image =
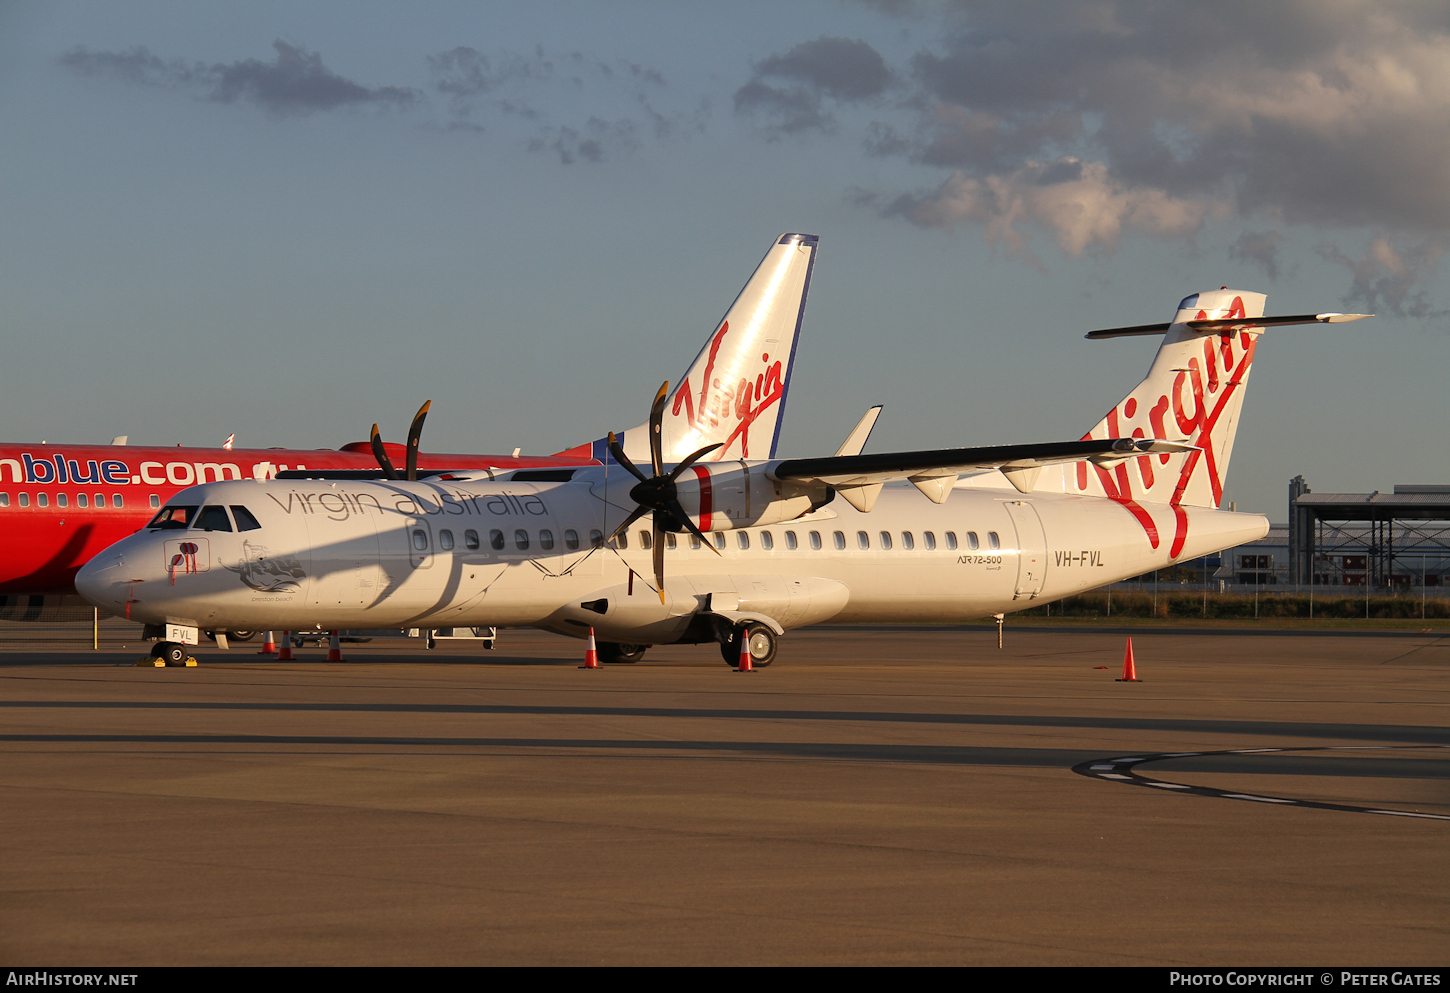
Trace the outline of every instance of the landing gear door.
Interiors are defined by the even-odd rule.
[[[1045,532],[1039,515],[1033,506],[1025,501],[1008,501],[1005,505],[1017,533],[1018,557],[1018,571],[1014,599],[1035,598],[1041,593],[1044,584],[1047,559]]]

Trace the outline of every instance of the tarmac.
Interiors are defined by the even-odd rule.
[[[641,663],[581,671],[583,644],[534,631],[502,631],[496,652],[447,641],[430,653],[414,640],[345,645],[340,664],[309,648],[290,664],[257,656],[258,643],[197,649],[197,668],[134,668],[140,650],[10,642],[0,645],[0,958],[9,966],[156,965],[804,964],[1445,966],[1450,939],[1450,638],[1434,633],[1040,630],[1008,624],[1000,651],[994,629],[803,629],[782,639],[777,663],[753,674],[734,673],[713,646],[652,648]],[[1132,634],[1140,683],[1119,682],[1126,634]]]

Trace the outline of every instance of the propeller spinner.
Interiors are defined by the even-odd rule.
[[[370,439],[372,450],[376,460],[388,479],[395,479],[405,478],[410,481],[416,481],[419,450],[419,443],[422,427],[431,404],[430,399],[420,407],[412,422],[407,436],[406,455],[406,476],[401,478],[385,450],[377,423],[372,426]]]
[[[662,419],[670,383],[665,382],[656,395],[649,415],[649,434],[652,476],[647,478],[627,456],[613,432],[608,434],[608,447],[615,460],[640,481],[630,490],[630,496],[639,506],[610,534],[610,541],[615,539],[646,514],[653,514],[653,564],[657,591],[664,604],[664,558],[665,546],[663,532],[687,530],[718,555],[719,551],[694,524],[679,503],[676,480],[700,458],[720,447],[724,443],[716,443],[702,448],[690,455],[666,475],[663,470],[662,451]]]

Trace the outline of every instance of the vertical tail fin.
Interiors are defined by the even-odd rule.
[[[788,233],[777,238],[669,397],[662,422],[663,462],[679,462],[698,449],[719,441],[724,446],[706,458],[711,461],[745,458],[765,459],[775,457],[818,241],[815,235]],[[641,425],[618,434],[627,454],[634,460],[649,461],[648,426]],[[609,457],[603,439],[592,443],[593,456],[601,461]]]
[[[1170,550],[1176,557],[1187,534],[1183,506],[1215,508],[1220,504],[1248,378],[1262,328],[1193,330],[1187,321],[1263,317],[1265,294],[1223,289],[1189,296],[1181,302],[1145,378],[1083,437],[1088,438],[1156,438],[1198,446],[1199,451],[1185,454],[1142,456],[1105,467],[1082,461],[1067,469],[1065,491],[1108,497],[1122,503],[1144,522],[1150,519],[1139,503],[1170,504],[1179,523]],[[1144,523],[1153,545],[1157,547],[1156,530]]]

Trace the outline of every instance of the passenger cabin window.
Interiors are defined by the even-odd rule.
[[[8,507],[10,504],[10,498],[8,493],[0,492],[0,507]]]
[[[993,531],[988,533],[988,547],[995,550],[1001,548],[999,537],[997,532]]]
[[[702,543],[699,537],[692,533],[690,536],[689,542],[691,548],[696,550],[702,547]]]
[[[262,529],[261,525],[248,509],[241,505],[231,505],[231,509],[238,531],[242,532]]]
[[[96,493],[94,503],[95,507],[100,508],[104,508],[107,504],[105,494],[101,493]]]
[[[47,493],[43,492],[37,494],[37,505],[41,507],[47,507],[49,502]]]
[[[748,533],[744,531],[737,531],[737,544],[740,550],[748,550],[750,547],[750,538]]]
[[[677,546],[677,540],[676,535],[672,532],[665,532],[665,538],[666,548],[669,550],[675,550]]]
[[[880,542],[883,550],[890,550],[892,547],[892,537],[890,533],[891,532],[883,531],[879,533]]]
[[[870,544],[869,534],[864,531],[858,531],[856,536],[857,540],[858,548],[862,550],[869,550]]]
[[[455,542],[453,533],[449,529],[444,529],[439,531],[439,541],[441,550],[453,550]]]
[[[911,532],[902,532],[901,537],[903,549],[908,550],[914,549],[914,539]]]
[[[645,550],[650,550],[653,544],[651,531],[640,530],[639,535],[641,548]]]
[[[18,494],[18,502],[20,507],[28,507],[30,502],[28,493],[23,493]]]
[[[958,541],[955,532],[950,531],[945,533],[946,543],[948,550],[956,550],[958,547]]]
[[[64,493],[59,493],[57,496],[57,507],[68,507],[68,495]]]
[[[794,531],[787,531],[785,534],[785,543],[788,550],[795,550],[798,546],[797,537]]]
[[[928,550],[934,550],[936,547],[936,540],[934,532],[928,531],[923,533],[923,539],[924,547]]]
[[[604,542],[604,538],[601,530],[597,529],[590,529],[589,534],[590,543],[592,548],[599,548],[603,546]]]
[[[811,531],[809,534],[809,542],[812,550],[820,550],[822,547],[822,540],[819,532]]]
[[[617,536],[616,543],[616,547],[622,549],[628,549],[628,537],[627,532],[622,532]]]
[[[149,500],[151,508],[158,508],[160,504],[159,494],[151,494]]]
[[[527,550],[530,546],[530,541],[528,532],[522,529],[516,529],[514,536],[516,549],[523,551]]]
[[[580,546],[580,542],[578,532],[573,529],[566,529],[564,532],[564,542],[567,549],[572,550],[577,550]]]
[[[466,550],[478,550],[480,547],[480,540],[478,532],[472,528],[464,531],[464,542]]]
[[[762,549],[767,550],[773,550],[773,536],[771,532],[767,531],[763,531],[760,535],[761,545]]]
[[[424,551],[428,548],[428,537],[426,531],[419,529],[412,530],[412,543],[415,550]]]
[[[835,531],[833,534],[834,547],[838,550],[844,550],[846,547],[846,541],[844,533],[840,531]]]
[[[539,532],[539,542],[541,550],[552,550],[555,545],[555,540],[551,530],[544,529]]]
[[[977,550],[979,547],[979,541],[976,532],[968,532],[967,537],[968,547],[973,550]]]
[[[199,530],[232,532],[232,527],[225,508],[218,505],[208,505],[203,508],[196,520],[195,527]]]
[[[112,498],[113,506],[120,509],[124,504],[123,495],[118,493],[113,495]]]
[[[89,499],[87,494],[81,493],[77,495],[77,507],[87,507],[89,504]]]
[[[186,529],[198,509],[196,505],[184,506],[168,505],[147,525],[148,529],[167,530],[179,530]]]
[[[489,531],[490,537],[490,545],[493,550],[504,550],[506,543],[502,530],[494,529]]]
[[[719,531],[714,531],[713,536],[714,544],[717,549],[723,549],[725,542],[725,537],[723,532]]]

